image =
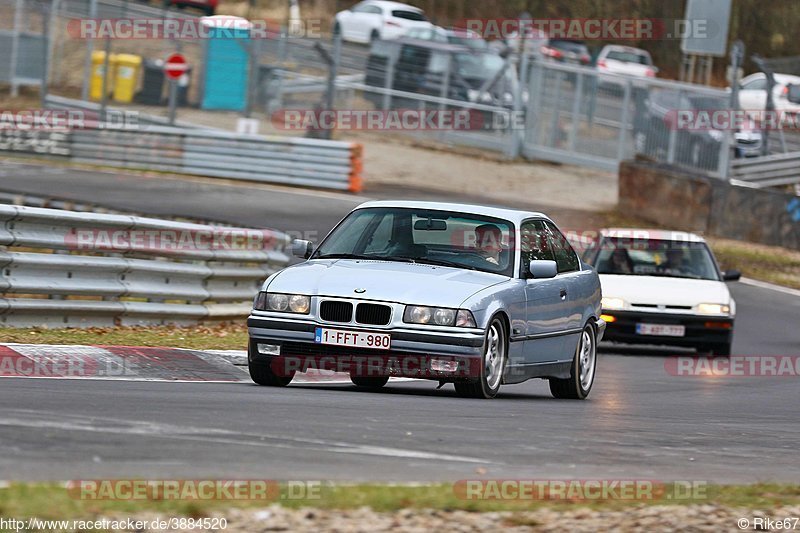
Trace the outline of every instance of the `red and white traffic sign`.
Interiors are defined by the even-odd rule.
[[[172,53],[166,60],[164,66],[164,71],[167,77],[174,80],[180,78],[187,70],[186,58],[181,53]]]

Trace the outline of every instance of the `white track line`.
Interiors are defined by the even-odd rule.
[[[740,280],[741,283],[752,286],[765,289],[771,290],[798,297],[800,297],[800,290],[790,288],[774,284],[742,277]]]

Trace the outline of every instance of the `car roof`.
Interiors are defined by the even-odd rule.
[[[406,4],[400,2],[396,2],[388,0],[366,0],[365,4],[366,3],[376,5],[390,9],[402,9],[409,10],[422,13],[423,10],[414,6]]]
[[[601,237],[622,238],[631,238],[639,240],[661,240],[687,242],[704,243],[705,241],[702,237],[696,234],[684,231],[676,230],[667,230],[640,228],[607,228],[600,231]]]
[[[646,50],[634,47],[622,45],[607,45],[603,48],[602,52],[615,51],[619,51],[635,53],[640,54],[645,54],[650,55]]]
[[[356,209],[384,207],[423,209],[457,212],[462,212],[468,214],[479,215],[508,220],[517,224],[526,219],[533,218],[542,218],[552,220],[544,213],[505,208],[493,207],[475,204],[419,201],[400,201],[384,200],[382,201],[370,201],[359,205]]]

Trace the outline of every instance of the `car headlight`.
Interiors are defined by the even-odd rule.
[[[614,310],[623,309],[625,306],[625,302],[622,298],[607,297],[603,297],[601,301],[601,308],[608,310]]]
[[[468,310],[464,309],[459,310],[448,308],[439,308],[433,307],[408,305],[405,309],[403,319],[405,323],[422,324],[444,326],[469,327],[477,327],[472,313]]]
[[[308,314],[310,310],[310,297],[302,295],[260,292],[256,298],[254,304],[254,309],[261,311],[271,311],[301,314]]]
[[[702,303],[697,305],[697,310],[698,314],[707,315],[729,315],[731,310],[729,305],[721,304]]]

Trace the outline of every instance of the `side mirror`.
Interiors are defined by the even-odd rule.
[[[733,269],[731,270],[727,270],[722,273],[723,281],[739,281],[742,275],[740,271]]]
[[[294,240],[292,247],[292,254],[296,257],[304,259],[308,259],[312,255],[313,251],[313,243],[309,241],[301,240]]]
[[[550,260],[534,260],[529,263],[529,270],[530,276],[534,279],[551,279],[557,276],[557,262]]]

